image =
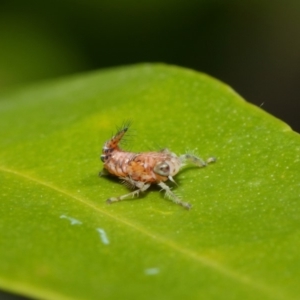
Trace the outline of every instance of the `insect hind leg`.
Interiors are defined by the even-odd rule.
[[[142,192],[146,191],[150,186],[150,184],[145,184],[141,186],[136,190],[130,193],[117,197],[112,197],[106,200],[106,203],[109,204],[116,202],[122,201],[123,200],[127,198],[132,198],[136,197]]]
[[[158,184],[165,192],[165,196],[166,196],[172,200],[173,202],[182,206],[187,209],[189,209],[193,206],[192,205],[186,202],[184,202],[176,195],[171,191],[170,187],[163,182],[158,183]]]
[[[213,157],[208,158],[205,162],[203,159],[202,159],[192,154],[187,153],[182,155],[179,158],[181,162],[182,165],[187,161],[195,165],[200,167],[204,167],[208,165],[207,164],[215,162],[217,160]]]

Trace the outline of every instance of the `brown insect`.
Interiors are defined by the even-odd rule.
[[[128,130],[129,126],[125,126],[114,136],[104,144],[102,151],[101,159],[104,164],[103,169],[99,174],[102,175],[111,174],[120,178],[125,185],[133,189],[136,188],[133,192],[117,197],[112,197],[107,199],[107,203],[117,202],[127,198],[132,198],[147,190],[151,184],[156,184],[162,188],[165,192],[165,195],[173,201],[187,209],[191,209],[191,204],[184,202],[176,195],[172,192],[170,188],[165,182],[169,180],[175,183],[173,176],[175,176],[185,164],[186,161],[200,167],[204,167],[209,163],[215,162],[217,160],[212,157],[205,162],[200,158],[192,154],[185,154],[178,156],[167,149],[164,149],[158,152],[147,152],[137,153],[124,151],[119,147],[119,143]]]

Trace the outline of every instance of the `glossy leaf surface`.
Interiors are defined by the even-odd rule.
[[[300,137],[285,124],[246,102],[229,87],[203,74],[172,66],[145,64],[96,72],[34,86],[2,95],[0,105],[0,181],[0,287],[5,290],[43,299],[212,299],[296,299],[300,292],[300,242],[299,238],[300,218]],[[106,198],[127,193],[128,189],[113,178],[97,177],[102,164],[99,159],[102,145],[125,120],[132,120],[132,125],[124,148],[135,152],[161,149],[167,147],[179,155],[191,149],[203,158],[215,156],[218,162],[203,169],[188,166],[176,176],[177,186],[170,184],[175,192],[194,206],[188,211],[170,201],[154,186],[139,199],[128,200],[112,205],[105,205]]]

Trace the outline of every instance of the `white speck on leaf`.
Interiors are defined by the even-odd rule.
[[[81,225],[82,223],[82,222],[74,218],[66,216],[67,215],[61,215],[60,218],[62,219],[66,219],[70,221],[71,225]]]
[[[159,272],[160,274],[160,272],[159,268],[147,268],[149,269],[145,269],[145,275],[157,275]]]
[[[105,229],[99,228],[95,229],[99,232],[100,236],[100,238],[103,244],[108,245],[110,243],[108,239],[105,231],[103,230]]]

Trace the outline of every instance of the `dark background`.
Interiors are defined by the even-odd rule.
[[[207,73],[229,84],[246,99],[285,121],[295,130],[300,132],[300,81],[300,0],[279,1],[275,0],[233,0],[229,1],[205,0],[146,0],[142,1],[132,0],[115,1],[111,0],[55,0],[51,1],[31,0],[0,0],[0,90],[35,81],[96,69],[141,62],[163,62],[186,67]]]

